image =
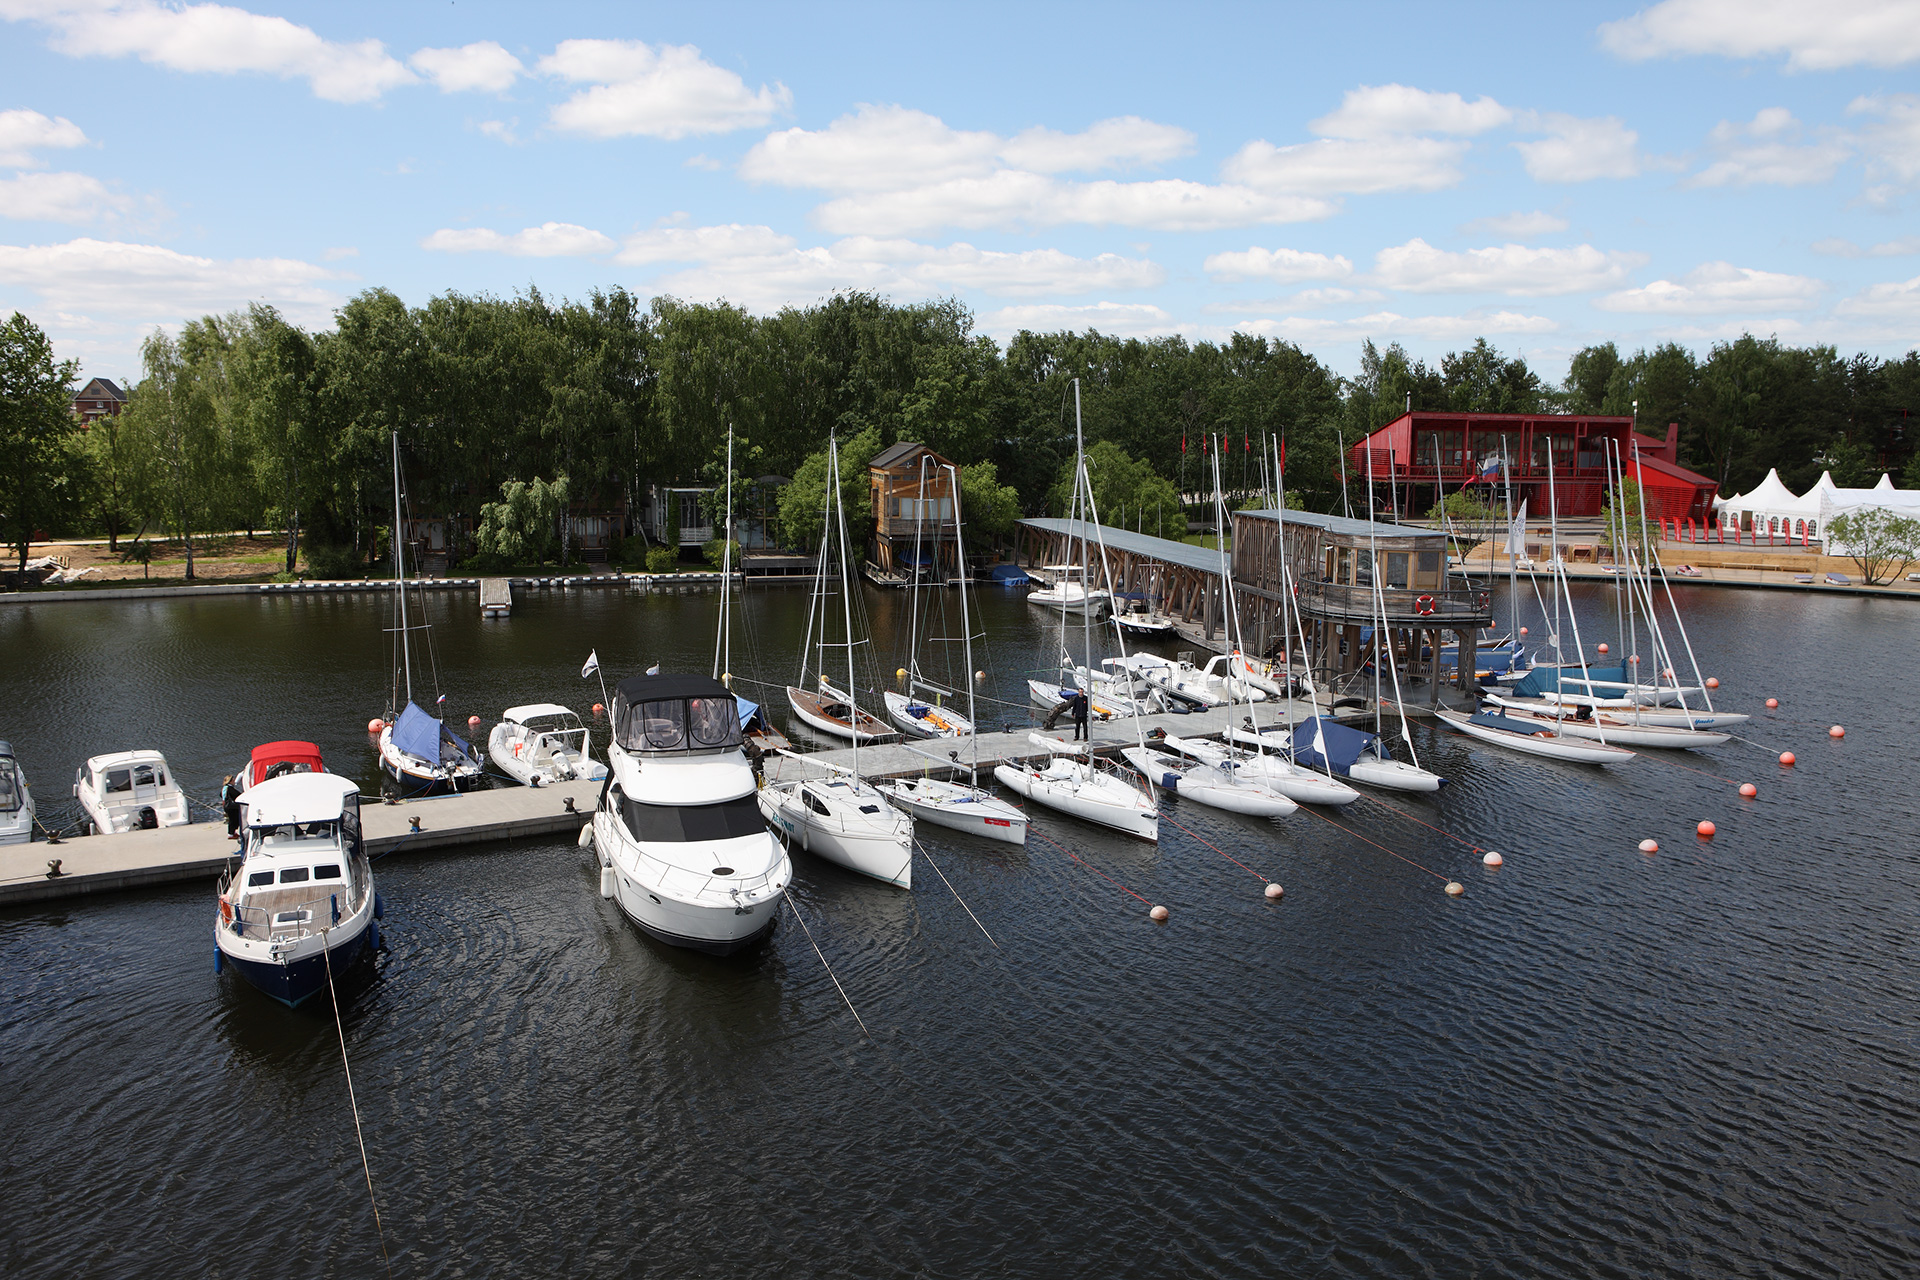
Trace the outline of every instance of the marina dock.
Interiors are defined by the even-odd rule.
[[[0,848],[0,906],[193,880],[211,880],[230,864],[236,846],[226,835],[224,823],[212,822],[115,834],[68,838],[57,844],[38,842]],[[363,796],[362,820],[369,856],[376,858],[404,847],[409,851],[578,830],[588,820],[599,797],[599,782],[573,782],[538,788],[512,787],[387,805]],[[60,859],[62,875],[50,879],[47,874],[49,859]],[[577,812],[567,810],[569,799]]]

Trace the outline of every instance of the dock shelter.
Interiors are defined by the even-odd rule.
[[[1213,549],[1102,525],[1096,531],[1091,523],[1060,518],[1033,518],[1020,521],[1020,549],[1027,564],[1033,568],[1082,563],[1082,540],[1087,541],[1086,561],[1090,586],[1103,589],[1108,582],[1098,562],[1103,542],[1114,590],[1127,595],[1141,595],[1171,616],[1198,629],[1209,641],[1224,628],[1224,594],[1221,588],[1219,553]]]

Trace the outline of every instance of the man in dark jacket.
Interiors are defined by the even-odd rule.
[[[1075,726],[1074,737],[1075,742],[1089,740],[1089,709],[1090,697],[1082,691],[1074,697],[1072,712]]]
[[[241,791],[232,775],[226,775],[221,796],[221,801],[227,822],[229,838],[238,838],[241,812],[238,800]]]

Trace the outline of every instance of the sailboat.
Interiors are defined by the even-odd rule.
[[[801,671],[797,684],[784,687],[789,706],[799,720],[822,734],[851,741],[856,744],[894,741],[900,736],[877,717],[859,708],[851,690],[841,690],[832,684],[826,672],[827,625],[825,601],[829,578],[828,568],[834,549],[833,524],[838,492],[828,499],[814,590],[810,599],[807,629],[801,652]],[[819,619],[817,688],[808,685],[808,648],[813,645],[815,617]],[[842,590],[846,590],[847,575],[843,555],[841,568]],[[833,445],[833,472],[837,476],[837,445]],[[851,652],[849,647],[849,682],[852,678]],[[852,644],[849,613],[848,645]]]
[[[978,737],[968,733],[972,754],[967,784],[924,776],[888,780],[877,786],[895,805],[913,814],[915,819],[1017,845],[1025,845],[1028,818],[1024,812],[978,787]],[[965,647],[965,670],[973,670],[971,626],[967,600],[967,576],[962,574],[960,589],[962,641]],[[956,547],[963,547],[958,474],[950,463],[947,468],[954,492]],[[968,686],[968,723],[975,711],[972,682]]]
[[[404,570],[402,492],[400,482],[398,430],[392,433],[395,516],[392,534],[399,641],[394,685],[387,713],[379,730],[377,746],[382,771],[394,779],[406,798],[471,790],[485,785],[482,762],[476,750],[446,727],[442,721],[414,704],[412,683],[410,633]],[[392,713],[404,682],[405,704],[397,719]]]
[[[890,719],[911,737],[930,739],[971,736],[974,732],[972,716],[961,716],[943,704],[945,699],[954,696],[954,691],[934,684],[925,677],[919,667],[918,654],[921,592],[915,591],[911,596],[908,642],[910,651],[904,671],[907,688],[904,692],[888,690],[881,694]],[[965,557],[958,541],[958,521],[959,485],[956,476],[951,481],[956,518],[956,554]],[[921,564],[921,537],[925,520],[918,520],[915,526],[914,564]],[[930,458],[924,455],[920,459],[919,491],[924,499]],[[961,575],[963,601],[966,574]],[[931,701],[915,694],[932,694]],[[969,658],[967,670],[972,670]]]
[[[759,806],[767,821],[791,843],[798,841],[803,849],[849,869],[904,888],[911,888],[911,860],[914,824],[912,815],[891,806],[883,795],[857,773],[860,742],[878,736],[852,730],[853,766],[822,765],[829,770],[828,777],[768,783],[759,793]],[[827,525],[823,535],[820,588],[815,603],[822,603],[826,572],[837,530],[838,568],[842,595],[848,690],[858,687],[854,673],[854,638],[851,614],[851,577],[841,494],[837,440],[830,438]],[[859,709],[850,692],[844,695],[844,723],[853,727],[873,718]],[[803,690],[788,687],[789,702],[802,719]],[[827,625],[825,607],[821,607],[820,655],[824,669]]]
[[[1158,811],[1151,794],[1152,780],[1145,781],[1146,790],[1093,756],[1085,747],[1031,733],[1028,740],[1049,755],[1044,768],[1025,763],[1004,763],[995,767],[995,776],[1002,785],[1031,800],[1105,826],[1157,843]],[[1082,528],[1090,522],[1099,538],[1098,513],[1087,474],[1080,416],[1079,380],[1075,378],[1076,469],[1072,511],[1080,515]],[[1086,617],[1087,668],[1091,671],[1091,618]],[[1041,692],[1031,680],[1029,685],[1037,699]],[[1103,542],[1101,564],[1108,565]],[[1125,659],[1124,638],[1119,642]],[[1140,721],[1134,718],[1137,735]],[[1142,737],[1137,745],[1146,746]]]

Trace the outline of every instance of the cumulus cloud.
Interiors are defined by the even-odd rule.
[[[1570,224],[1566,218],[1536,210],[1529,212],[1515,212],[1476,219],[1462,225],[1459,229],[1464,234],[1495,234],[1518,240],[1529,239],[1566,230]]]
[[[1331,138],[1280,147],[1260,139],[1246,144],[1227,161],[1222,171],[1227,180],[1272,193],[1319,196],[1392,192],[1431,192],[1454,186],[1462,179],[1460,164],[1470,144],[1463,141],[1410,136],[1353,139]]]
[[[1641,167],[1637,151],[1638,135],[1616,117],[1583,118],[1561,113],[1529,113],[1522,120],[1523,129],[1548,135],[1539,141],[1513,143],[1521,155],[1527,173],[1538,181],[1562,183],[1583,182],[1601,178],[1629,178],[1639,173]]]
[[[1905,281],[1875,284],[1855,295],[1841,301],[1835,308],[1836,314],[1913,321],[1920,320],[1920,276]]]
[[[1466,136],[1476,135],[1512,121],[1512,111],[1484,95],[1469,104],[1460,94],[1432,92],[1394,83],[1381,86],[1362,86],[1348,91],[1338,109],[1309,123],[1309,130],[1324,137],[1359,139],[1398,135],[1435,133]]]
[[[1283,283],[1344,278],[1352,273],[1352,262],[1343,255],[1328,255],[1285,248],[1273,249],[1253,247],[1243,251],[1230,251],[1210,255],[1204,260],[1203,269],[1218,281],[1229,282],[1258,279]]]
[[[1744,124],[1723,121],[1713,129],[1708,140],[1718,158],[1684,181],[1686,186],[1699,187],[1770,185],[1797,186],[1828,181],[1851,153],[1850,148],[1838,137],[1828,136],[1805,142],[1801,124],[1786,108],[1776,107],[1759,110],[1752,121]]]
[[[21,173],[10,179],[0,179],[0,217],[16,220],[85,224],[131,214],[136,201],[111,189],[94,177],[72,172]]]
[[[37,293],[46,307],[78,322],[92,316],[139,324],[175,324],[189,316],[230,311],[254,300],[270,302],[305,324],[322,325],[341,299],[325,285],[333,273],[304,261],[282,258],[218,259],[184,254],[156,245],[81,238],[64,243],[26,246],[0,245],[0,284]]]
[[[828,231],[847,234],[902,235],[927,232],[939,227],[986,228],[1048,227],[1072,223],[1125,226],[1174,231],[1207,230],[1259,224],[1309,221],[1330,216],[1336,209],[1329,201],[1259,192],[1246,187],[1202,184],[1182,180],[1065,182],[1040,174],[1003,169],[984,179],[958,179],[907,190],[847,196],[825,203],[814,212],[815,221]]]
[[[1602,45],[1617,55],[1632,60],[1688,55],[1715,55],[1735,58],[1786,57],[1788,66],[1794,70],[1825,71],[1860,65],[1895,68],[1920,59],[1920,0],[1829,0],[1814,6],[1799,0],[1666,0],[1625,19],[1604,24],[1598,29]]]
[[[35,152],[49,148],[71,148],[86,145],[87,139],[81,128],[64,117],[49,117],[32,109],[12,109],[0,112],[0,167],[25,168],[37,167],[41,162]]]
[[[1869,117],[1869,123],[1856,139],[1867,159],[1867,198],[1870,203],[1887,203],[1896,191],[1910,186],[1920,179],[1920,94],[1882,94],[1858,97],[1847,107],[1850,115]]]
[[[1705,263],[1679,281],[1659,280],[1642,287],[1620,291],[1597,299],[1594,305],[1607,311],[1675,315],[1712,314],[1738,311],[1795,310],[1811,307],[1825,287],[1818,279],[1741,267],[1723,261]]]
[[[1542,334],[1554,332],[1559,326],[1549,317],[1511,311],[1475,311],[1459,315],[1409,316],[1384,310],[1349,319],[1289,316],[1257,319],[1234,326],[1239,331],[1301,343],[1361,340],[1365,338],[1406,337],[1443,341],[1498,334]]]
[[[165,5],[149,0],[52,0],[46,3],[9,2],[2,11],[9,17],[35,19],[53,30],[52,48],[73,57],[137,57],[149,63],[188,73],[254,72],[307,81],[313,93],[322,99],[351,103],[375,100],[392,87],[416,82],[416,77],[374,38],[348,43],[327,40],[307,26],[221,4]]]
[[[431,81],[444,93],[470,91],[505,92],[524,71],[523,63],[496,42],[488,40],[450,48],[422,48],[409,58],[410,67]]]
[[[599,231],[572,224],[549,221],[538,227],[526,228],[510,235],[484,228],[436,230],[421,241],[424,249],[451,252],[490,252],[526,257],[594,256],[612,252],[616,246],[613,240]]]
[[[1907,236],[1865,247],[1848,239],[1839,237],[1827,238],[1814,242],[1810,247],[1813,252],[1821,255],[1851,258],[1912,256],[1920,253],[1920,236]]]
[[[791,105],[791,92],[782,84],[750,89],[739,75],[705,60],[696,46],[650,45],[634,40],[576,39],[564,41],[538,63],[539,71],[573,83],[590,85],[551,109],[550,120],[557,129],[602,138],[648,136],[671,140],[762,125]]]
[[[1546,296],[1598,290],[1623,283],[1629,270],[1644,260],[1643,255],[1603,251],[1586,244],[1570,248],[1540,248],[1515,243],[1460,252],[1443,251],[1417,237],[1405,244],[1380,250],[1376,256],[1374,278],[1382,286],[1408,292],[1500,293],[1523,296]]]
[[[1163,125],[1133,115],[1099,121],[1079,133],[1066,133],[1035,126],[1016,135],[1001,148],[1000,156],[1012,167],[1043,173],[1116,169],[1163,163],[1191,153],[1197,140],[1191,132],[1175,126]]]

